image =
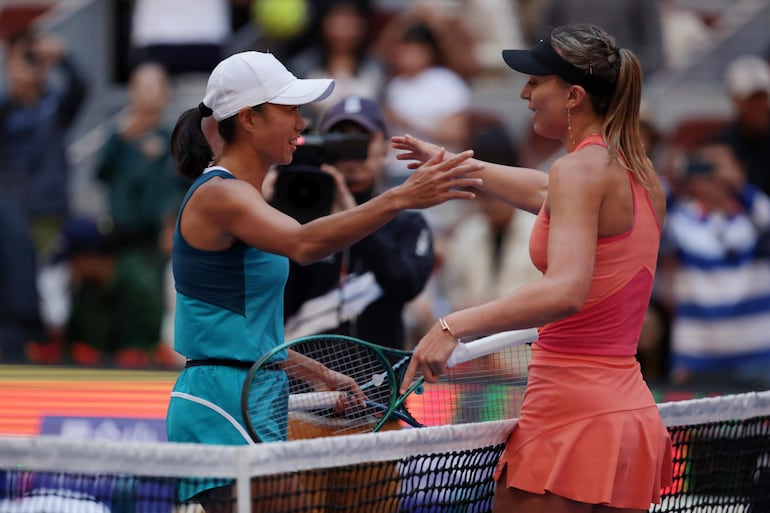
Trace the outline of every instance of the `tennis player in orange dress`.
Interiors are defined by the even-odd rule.
[[[530,76],[520,95],[531,109],[535,133],[562,141],[567,151],[547,172],[485,163],[482,188],[515,206],[539,214],[530,239],[530,257],[544,275],[495,301],[452,313],[440,319],[419,342],[403,383],[408,383],[419,368],[430,382],[445,371],[446,360],[459,341],[505,330],[539,327],[539,340],[533,345],[528,385],[518,425],[510,437],[496,471],[495,512],[641,512],[660,501],[660,490],[672,481],[671,441],[634,355],[652,288],[665,208],[664,192],[650,161],[646,158],[638,127],[642,80],[639,63],[632,51],[615,47],[614,39],[600,28],[586,24],[559,27],[531,50],[504,50],[503,57],[510,67]],[[394,149],[407,150],[398,157],[415,166],[435,155],[440,148],[409,136],[392,138]]]

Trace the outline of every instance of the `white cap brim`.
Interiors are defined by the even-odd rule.
[[[272,98],[267,100],[268,103],[283,105],[302,105],[322,100],[330,96],[334,88],[335,83],[333,79],[296,79]]]

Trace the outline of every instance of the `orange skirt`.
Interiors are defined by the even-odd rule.
[[[548,351],[534,344],[529,369],[529,379],[518,425],[510,436],[495,473],[496,481],[507,468],[506,486],[541,495],[547,492],[576,501],[619,508],[649,509],[651,503],[660,503],[660,490],[672,482],[672,464],[671,441],[667,430],[660,417],[656,403],[641,375],[639,365],[634,357],[578,355]]]

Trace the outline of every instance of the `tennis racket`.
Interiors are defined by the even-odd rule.
[[[516,416],[526,384],[526,370],[529,359],[529,344],[537,340],[537,330],[533,328],[499,333],[458,345],[447,363],[448,370],[437,383],[425,383],[419,375],[404,394],[399,393],[402,378],[412,356],[412,352],[383,347],[351,337],[336,335],[318,335],[299,338],[282,344],[266,354],[251,367],[242,388],[241,401],[242,412],[248,433],[257,443],[264,438],[265,424],[281,429],[281,438],[291,440],[394,429],[407,425],[414,427],[491,420]],[[332,379],[321,379],[317,372],[311,380],[299,366],[293,367],[286,358],[287,351],[292,351],[323,365],[322,370],[330,375],[335,372],[353,379],[358,389],[353,392],[349,386],[342,390],[330,390],[328,384]],[[266,381],[267,377],[276,380],[276,361],[281,361],[280,383]],[[286,399],[280,401],[264,399],[276,397],[276,392]]]

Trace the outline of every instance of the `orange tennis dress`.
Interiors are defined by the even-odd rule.
[[[495,474],[496,481],[506,469],[506,486],[537,494],[548,492],[576,501],[620,508],[648,509],[651,503],[660,503],[660,489],[671,484],[672,474],[671,440],[635,357],[639,334],[652,289],[660,238],[660,225],[646,190],[628,173],[634,204],[633,226],[623,234],[598,240],[593,276],[588,298],[579,313],[541,327],[538,341],[533,347],[527,388],[518,425],[510,437]],[[530,241],[530,253],[534,264],[542,271],[546,271],[549,218],[544,206],[539,213]],[[590,143],[606,146],[601,136],[590,136],[577,146],[576,151]]]

